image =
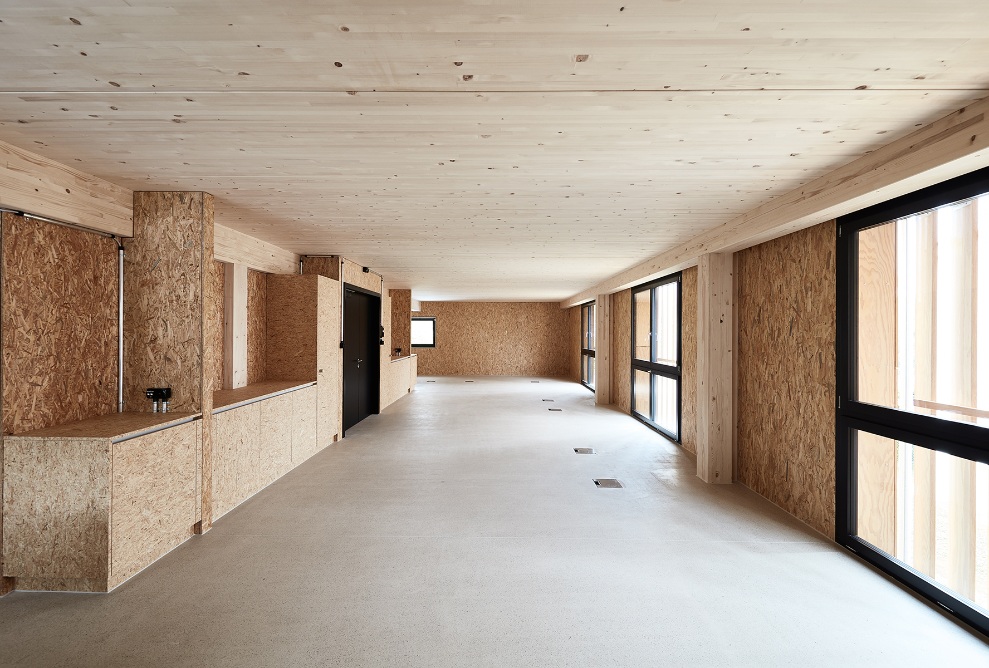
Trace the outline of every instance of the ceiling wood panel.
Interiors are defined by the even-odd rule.
[[[915,0],[905,9],[898,0],[805,2],[702,0],[687,2],[565,2],[339,1],[266,0],[150,3],[100,0],[0,8],[0,139],[134,190],[204,190],[215,194],[217,222],[295,253],[341,254],[384,273],[393,287],[412,287],[417,299],[563,299],[670,249],[989,93],[989,2]]]

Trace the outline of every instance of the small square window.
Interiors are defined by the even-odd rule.
[[[420,347],[435,347],[436,343],[435,331],[436,323],[436,317],[413,317],[411,324],[411,345],[413,348]]]

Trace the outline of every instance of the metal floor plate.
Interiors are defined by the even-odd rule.
[[[601,478],[603,479],[594,479],[593,481],[596,486],[600,488],[624,488],[623,484],[617,479]]]
[[[596,454],[595,450],[592,448],[583,447],[579,447],[573,449],[576,454]]]

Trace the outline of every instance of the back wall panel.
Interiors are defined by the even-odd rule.
[[[572,372],[570,346],[572,335],[568,330],[571,323],[568,313],[555,302],[422,302],[420,316],[436,316],[436,348],[413,348],[418,355],[418,375],[481,376],[540,376],[569,378]]]

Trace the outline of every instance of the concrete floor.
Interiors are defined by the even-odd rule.
[[[422,378],[414,394],[352,429],[345,441],[334,445],[218,521],[207,535],[189,541],[110,595],[15,593],[0,599],[0,665],[55,666],[708,666],[989,666],[989,646],[742,486],[705,486],[693,474],[693,462],[677,448],[626,415],[593,406],[593,396],[579,385],[552,380]],[[593,477],[618,477],[626,489],[596,489]],[[576,455],[573,447],[594,447],[596,455]]]

